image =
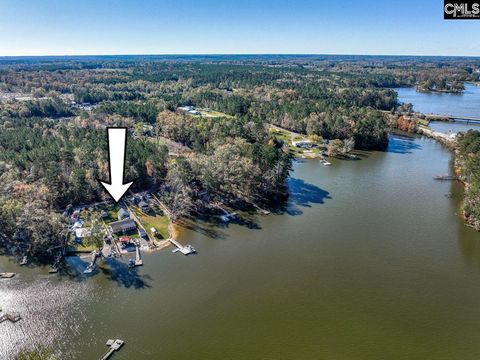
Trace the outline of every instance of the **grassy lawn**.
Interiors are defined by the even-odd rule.
[[[197,109],[197,111],[199,111],[203,117],[218,117],[233,118],[233,116],[217,111],[214,110],[206,111],[203,109]]]
[[[108,206],[106,210],[109,216],[103,219],[107,224],[111,222],[119,220],[117,214],[120,209],[120,206],[117,204],[113,205]]]
[[[276,129],[270,129],[271,134],[276,138],[285,142],[286,143],[290,143],[290,134],[286,131],[274,130]]]
[[[74,233],[70,232],[72,233],[69,233],[68,244],[67,251],[70,252],[90,252],[98,248],[97,247],[97,246],[87,243],[88,242],[76,243],[74,240]]]
[[[168,232],[168,219],[166,216],[162,215],[145,214],[139,210],[135,209],[135,213],[138,218],[142,223],[142,224],[150,236],[153,237],[151,230],[152,226],[157,230],[157,234],[156,239],[167,239],[169,235]]]
[[[89,244],[85,244],[81,243],[80,244],[76,243],[69,245],[67,251],[70,252],[91,252],[96,249],[97,249],[97,246]]]
[[[130,232],[125,235],[119,235],[119,237],[126,236],[127,236],[132,239],[136,239],[140,237],[139,233],[137,232],[139,231],[132,231]]]
[[[304,155],[304,151],[309,151],[316,155],[320,155],[321,151],[320,147],[314,147],[310,149],[306,149],[298,148],[292,145],[292,141],[291,135],[288,131],[284,131],[275,129],[270,129],[270,132],[276,139],[281,140],[286,144],[287,144],[290,152],[295,158],[309,157],[310,155]],[[293,140],[301,140],[305,137],[298,136],[294,136]]]
[[[69,234],[67,243],[68,245],[68,251],[73,252],[90,252],[96,249],[102,245],[96,243],[90,236],[84,237],[80,243],[75,242],[75,234],[72,230]],[[101,223],[101,209],[93,209],[89,210],[88,207],[80,212],[79,218],[84,221],[83,229],[92,229],[92,221],[98,221],[100,222],[96,225],[101,227],[101,231],[103,231],[103,226]],[[116,218],[116,212],[115,214],[115,220]]]

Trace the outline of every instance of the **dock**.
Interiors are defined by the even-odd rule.
[[[439,175],[434,177],[435,180],[446,181],[454,181],[458,180],[458,178],[457,176],[449,175]]]
[[[95,250],[93,250],[91,256],[91,261],[87,267],[84,271],[85,274],[89,274],[93,272],[96,268],[96,260],[99,255],[100,257],[100,252],[98,252]]]
[[[5,321],[9,321],[13,323],[14,323],[18,322],[21,318],[21,316],[17,313],[5,313],[7,314],[0,315],[0,323],[2,323]]]
[[[16,274],[17,273],[5,272],[4,273],[0,273],[0,278],[5,279],[9,278],[13,278]]]
[[[141,257],[140,248],[140,243],[138,240],[135,245],[136,245],[136,251],[135,266],[141,266],[143,265],[143,261]]]
[[[63,257],[63,252],[60,252],[56,259],[54,263],[51,267],[49,271],[50,274],[54,274],[58,272],[59,270],[60,264]]]
[[[220,218],[222,221],[226,223],[236,218],[236,213],[234,212],[230,213],[219,204],[217,203],[213,203],[214,206],[221,210],[224,214],[225,215],[221,215]]]
[[[185,255],[193,254],[197,252],[196,251],[191,245],[184,246],[177,242],[176,240],[172,239],[167,239],[169,240],[171,244],[172,244],[177,248],[172,252],[180,252]]]
[[[106,345],[110,347],[110,348],[107,353],[100,358],[100,360],[106,360],[110,358],[113,354],[114,352],[119,350],[124,344],[124,341],[119,339],[113,340],[114,339],[109,339],[106,344]]]
[[[263,209],[258,206],[259,205],[254,204],[253,205],[257,211],[261,214],[266,215],[270,214],[270,211],[268,210]]]

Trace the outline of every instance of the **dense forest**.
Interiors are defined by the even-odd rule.
[[[29,246],[32,252],[41,252],[58,244],[64,235],[65,221],[61,214],[66,209],[104,199],[106,195],[96,179],[109,179],[105,127],[110,126],[126,126],[130,129],[125,179],[139,179],[132,190],[158,189],[176,217],[185,216],[213,201],[266,205],[284,197],[292,160],[282,141],[274,138],[269,130],[271,124],[319,139],[343,141],[359,149],[386,149],[389,127],[384,114],[400,107],[393,86],[415,86],[424,91],[462,91],[463,81],[477,81],[479,64],[476,60],[457,58],[267,56],[125,57],[60,57],[0,59],[0,241],[5,245]],[[190,105],[210,113],[199,116],[179,109]],[[478,205],[467,206],[471,214],[478,212]]]
[[[480,131],[469,130],[468,132],[459,134],[457,144],[457,164],[461,175],[466,184],[466,189],[464,205],[464,214],[468,223],[478,230],[480,230]]]

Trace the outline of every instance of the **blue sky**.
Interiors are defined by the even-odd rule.
[[[316,0],[245,0],[227,1],[211,0],[0,0],[0,56],[37,55],[136,54],[234,54],[273,53],[351,54],[458,55],[480,56],[480,20],[443,21],[443,1],[439,0],[355,0],[330,1]]]

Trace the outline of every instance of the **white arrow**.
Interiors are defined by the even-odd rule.
[[[121,127],[117,127],[111,128],[107,128],[108,134],[109,158],[110,184],[99,180],[106,190],[111,195],[117,204],[129,188],[133,183],[134,181],[124,184],[124,169],[126,153],[126,136],[127,128]]]

